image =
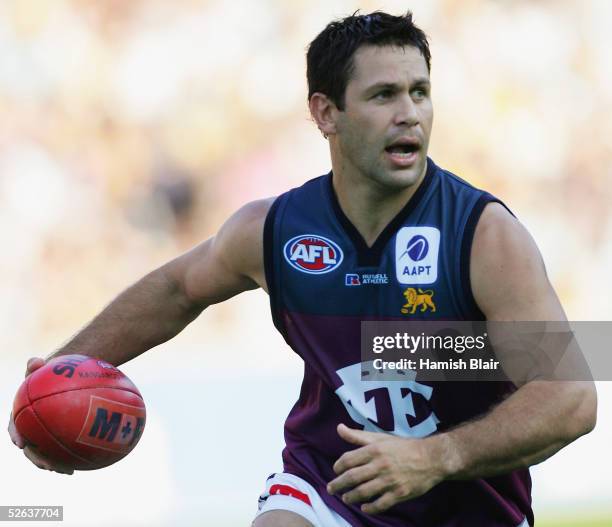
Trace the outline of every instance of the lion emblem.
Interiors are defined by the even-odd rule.
[[[436,312],[436,307],[432,299],[434,292],[430,289],[424,291],[420,288],[417,289],[413,288],[407,288],[403,294],[406,300],[406,304],[402,306],[401,311],[402,314],[414,314],[419,306],[421,307],[420,311],[421,313],[426,311],[429,306],[431,312]]]

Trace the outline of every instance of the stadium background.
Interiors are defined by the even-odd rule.
[[[5,253],[1,261],[0,332],[1,337],[0,406],[6,418],[28,356],[48,354],[130,282],[211,234],[230,213],[246,201],[281,192],[329,169],[327,147],[307,115],[304,48],[332,17],[381,8],[399,14],[409,7],[432,41],[435,121],[430,153],[437,162],[503,198],[535,236],[570,319],[609,320],[612,307],[609,272],[612,267],[611,174],[612,50],[612,3],[605,0],[538,2],[525,1],[439,0],[426,2],[322,0],[163,1],[159,0],[5,0],[0,5],[0,234]],[[0,443],[0,504],[64,504],[66,525],[248,525],[267,474],[279,469],[283,419],[298,394],[301,366],[272,327],[264,293],[251,292],[207,311],[178,338],[122,368],[139,386],[148,405],[148,425],[138,449],[118,466],[68,477],[37,470],[5,438]],[[609,444],[612,436],[609,383],[599,383],[600,412],[597,430],[534,470],[534,506],[541,525],[590,525],[588,518],[600,517],[603,526],[612,524]]]

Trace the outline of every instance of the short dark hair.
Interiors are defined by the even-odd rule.
[[[331,22],[309,45],[307,53],[308,100],[316,92],[324,93],[334,102],[339,110],[344,110],[346,86],[354,68],[353,56],[361,45],[391,46],[413,46],[419,49],[425,60],[429,72],[431,68],[431,56],[426,34],[413,23],[411,11],[402,16],[394,16],[380,11],[376,11],[366,15],[360,15],[358,10],[353,15]]]

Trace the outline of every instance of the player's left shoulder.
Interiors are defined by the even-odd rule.
[[[477,223],[472,244],[471,262],[485,270],[492,266],[506,272],[514,271],[519,272],[540,270],[544,272],[544,264],[538,248],[533,238],[524,225],[500,203],[492,202],[485,206]],[[492,267],[490,271],[496,271]]]
[[[561,320],[565,318],[563,310],[548,278],[543,259],[534,239],[522,223],[515,217],[500,203],[492,202],[485,207],[475,229],[470,260],[470,277],[472,292],[477,303],[488,319],[504,319]]]

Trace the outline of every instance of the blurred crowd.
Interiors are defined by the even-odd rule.
[[[327,145],[309,119],[306,106],[305,47],[330,19],[352,13],[357,7],[367,12],[379,8],[398,14],[410,8],[431,39],[435,121],[430,154],[439,164],[502,197],[528,227],[541,247],[551,277],[572,319],[608,319],[611,304],[603,291],[612,262],[611,179],[612,153],[612,63],[607,55],[612,43],[608,22],[612,17],[612,3],[603,0],[507,3],[483,0],[379,1],[185,0],[179,3],[162,0],[7,0],[0,3],[0,233],[6,256],[2,257],[0,319],[3,334],[12,348],[57,345],[123,288],[142,274],[213,234],[225,217],[246,201],[275,194],[329,170]]]

